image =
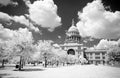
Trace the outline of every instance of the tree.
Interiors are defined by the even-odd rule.
[[[63,63],[63,66],[67,61],[67,52],[61,49],[62,48],[57,48],[53,47],[52,50],[54,52],[55,56],[52,58],[56,59],[54,60],[58,62],[56,63]]]
[[[33,55],[36,51],[36,47],[34,46],[32,42],[24,42],[21,44],[16,44],[17,50],[20,50],[15,52],[14,51],[15,56],[20,56],[20,60],[19,69],[20,71],[23,66],[24,63],[25,65],[25,62],[29,62],[27,61],[32,60],[33,56]]]
[[[73,55],[68,55],[67,58],[67,63],[70,64],[75,64],[77,62],[78,58],[77,56]]]
[[[4,45],[2,42],[0,45],[0,58],[2,62],[2,67],[4,67],[4,64],[6,56]]]
[[[42,59],[40,60],[45,62],[45,67],[47,67],[47,61],[53,59],[51,58],[55,55],[54,54],[52,51],[52,41],[47,40],[45,41],[40,40],[37,44],[37,49],[40,53],[39,52],[40,57],[39,55],[40,58],[38,59]]]
[[[9,47],[6,41],[2,41],[1,43],[0,41],[0,58],[2,62],[2,67],[4,67],[4,64],[6,60],[10,59],[10,50],[9,52],[8,47]]]
[[[23,64],[26,64],[24,63],[28,61],[28,60],[32,59],[32,57],[36,50],[36,48],[33,43],[34,43],[33,36],[32,38],[32,33],[28,31],[30,30],[25,29],[19,29],[19,31],[17,31],[14,35],[14,36],[9,42],[11,46],[12,52],[11,51],[11,56],[14,57],[19,56],[20,58],[19,69],[20,71],[23,66]]]
[[[107,61],[114,63],[116,62],[120,62],[120,47],[119,46],[115,46],[113,47],[112,47],[108,50],[107,55],[108,56]]]

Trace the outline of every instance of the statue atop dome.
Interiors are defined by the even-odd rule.
[[[68,32],[78,32],[79,33],[78,29],[75,25],[74,19],[72,19],[72,24],[70,28],[69,27]]]
[[[72,22],[72,26],[76,26],[73,24],[75,24],[74,19],[73,17]]]

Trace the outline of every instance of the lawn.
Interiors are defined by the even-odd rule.
[[[0,78],[120,78],[120,68],[116,67],[106,66],[100,65],[94,66],[96,65],[75,65],[73,66],[58,67],[56,68],[44,68],[40,66],[32,66],[28,67],[30,66],[25,67],[23,71],[16,71],[15,68],[9,68],[1,69],[0,72]]]

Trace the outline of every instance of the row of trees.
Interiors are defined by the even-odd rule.
[[[69,64],[69,63],[73,64],[82,62],[86,62],[86,59],[82,58],[78,58],[78,57],[72,55],[68,55],[66,54],[68,53],[63,50],[59,48],[59,46],[56,47],[52,45],[53,43],[54,42],[47,40],[49,41],[45,41],[41,40],[36,43],[33,42],[35,41],[31,38],[22,40],[18,38],[14,38],[16,39],[5,41],[0,41],[0,60],[2,63],[3,68],[4,66],[5,61],[14,62],[19,63],[19,70],[21,70],[21,69],[25,63],[32,62],[36,62],[37,60],[37,62],[41,61],[45,63],[45,68],[48,64],[50,65],[54,65],[54,64],[58,66],[60,64]],[[118,62],[119,64],[120,60],[120,47],[118,46],[112,46],[110,47],[109,48],[109,49],[107,53],[108,58],[105,60],[111,62],[115,63],[113,62]],[[16,59],[17,56],[19,60]]]
[[[0,61],[2,61],[2,67],[4,67],[4,64],[5,60],[9,61],[9,63],[11,59],[12,60],[16,57],[20,57],[20,62],[19,60],[20,64],[19,62],[20,66],[19,64],[20,69],[19,67],[20,71],[23,63],[22,59],[23,60],[24,58],[24,61],[28,60],[32,58],[32,54],[34,54],[36,50],[35,45],[33,45],[33,40],[32,39],[30,40],[26,39],[22,40],[16,38],[16,39],[4,41],[0,41],[0,58],[1,60]]]
[[[28,39],[20,40],[16,38],[15,40],[4,41],[0,41],[0,60],[2,63],[3,68],[4,66],[5,59],[6,61],[7,59],[9,63],[10,62],[19,63],[19,70],[21,70],[21,69],[25,63],[32,62],[37,62],[35,61],[39,62],[41,61],[45,63],[45,68],[48,64],[49,62],[49,65],[55,65],[59,66],[57,65],[62,64],[64,65],[66,62],[67,64],[70,63],[72,64],[77,63],[81,61],[75,56],[71,55],[67,55],[67,52],[66,52],[58,47],[56,47],[52,45],[53,43],[53,42],[48,40],[46,41],[41,40],[36,43],[34,43],[34,41],[31,37],[31,40]],[[18,59],[18,60],[16,59],[17,57]]]

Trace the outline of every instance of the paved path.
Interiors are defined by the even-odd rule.
[[[38,71],[38,67],[34,67],[32,68],[37,70],[31,71],[33,70],[28,71],[30,70],[22,71],[15,71],[7,70],[9,71],[1,70],[0,73],[8,73],[11,75],[7,75],[12,78],[12,77],[19,78],[120,78],[120,68],[114,67],[105,66],[99,65],[101,66],[89,65],[81,65],[83,66],[79,65],[75,65],[75,66],[62,67],[58,68],[48,68],[44,70],[40,70],[40,67]],[[4,78],[8,78],[7,76]],[[43,69],[42,67],[41,69]]]

